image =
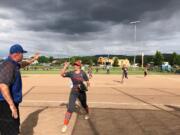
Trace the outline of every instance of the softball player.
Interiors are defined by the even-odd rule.
[[[73,86],[71,89],[71,94],[70,92],[68,107],[67,111],[65,115],[64,124],[62,128],[62,131],[63,133],[67,131],[67,127],[73,112],[74,112],[75,107],[75,103],[78,98],[82,106],[85,110],[86,112],[85,119],[89,119],[89,109],[87,103],[87,98],[86,93],[87,89],[90,85],[89,80],[86,74],[82,69],[81,71],[81,63],[80,61],[76,61],[74,64],[74,71],[72,71],[66,72],[66,70],[69,65],[70,64],[66,62],[64,65],[64,67],[61,72],[61,76],[64,77],[69,77],[71,79]],[[85,87],[84,81],[86,82],[87,88],[86,85]]]
[[[128,69],[125,64],[124,66],[123,64],[122,71],[122,78],[121,83],[125,82],[124,81],[124,78],[128,79]]]

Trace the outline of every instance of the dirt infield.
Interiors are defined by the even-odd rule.
[[[87,120],[89,121],[84,120],[82,115],[79,115],[75,127],[75,131],[74,129],[73,135],[178,135],[180,134],[180,130],[179,126],[180,122],[180,117],[173,116],[162,110],[137,109],[92,109],[91,115],[91,119]],[[172,112],[180,116],[180,111],[176,111]]]
[[[117,75],[95,75],[91,81],[91,87],[88,92],[88,103],[90,107],[90,115],[91,119],[88,121],[83,120],[83,116],[74,113],[67,134],[70,135],[73,130],[73,135],[111,135],[109,134],[117,135],[121,134],[122,135],[164,135],[180,134],[180,84],[180,76],[166,75],[163,76],[159,75],[149,76],[145,79],[143,76],[131,75],[124,83],[120,83],[121,76]],[[21,125],[22,135],[43,135],[47,134],[54,135],[61,135],[61,129],[66,109],[66,104],[68,100],[68,95],[70,90],[69,85],[69,79],[64,79],[57,75],[23,75],[23,81],[24,95],[23,102],[20,109],[21,113]],[[167,122],[172,120],[173,124]]]

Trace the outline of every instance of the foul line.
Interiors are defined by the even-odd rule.
[[[106,105],[104,104],[111,105],[127,105],[140,106],[138,105],[147,106],[153,106],[151,105],[146,103],[133,103],[123,102],[119,103],[111,102],[88,102],[88,104],[102,104]],[[67,101],[66,101],[61,100],[63,101],[58,100],[60,101],[56,100],[52,100],[50,101],[44,100],[24,100],[23,103],[67,103]],[[167,104],[170,105],[180,107],[180,104]],[[160,106],[164,106],[164,104],[153,104],[153,105]]]

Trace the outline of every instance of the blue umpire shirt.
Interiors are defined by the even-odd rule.
[[[9,88],[13,101],[18,104],[22,102],[22,80],[20,72],[20,67],[21,67],[19,63],[15,61],[14,61],[9,57],[2,63],[11,63],[11,65],[14,65],[10,67],[13,68],[13,75],[11,75],[12,79],[11,77],[11,83],[7,86],[9,86]],[[0,94],[0,101],[5,101],[5,100],[1,93]],[[3,83],[2,79],[1,81],[0,79],[0,83]],[[0,77],[1,78],[2,78],[4,77]],[[0,70],[1,72],[1,68]],[[5,68],[4,70],[6,70]],[[5,73],[4,74],[5,76]],[[1,76],[1,73],[0,75]]]

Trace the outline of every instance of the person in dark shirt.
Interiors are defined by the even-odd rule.
[[[124,78],[128,79],[128,69],[126,65],[123,65],[122,70],[122,78],[121,83],[125,82],[124,81]]]
[[[20,68],[24,68],[24,67],[29,65],[39,58],[39,54],[36,54],[33,59],[32,59],[28,61],[22,62],[24,52],[25,54],[28,51],[24,51],[21,45],[17,44],[14,44],[10,49],[9,57],[4,61],[0,64],[0,135],[18,135],[20,131],[19,132],[20,122],[19,109],[19,105],[22,101],[22,81],[21,77]]]
[[[66,72],[67,69],[69,65],[70,64],[66,62],[64,65],[64,67],[61,72],[61,76],[63,77],[67,77],[71,79],[73,86],[72,86],[70,95],[69,100],[67,112],[66,111],[64,122],[64,126],[62,128],[62,132],[66,132],[67,128],[69,122],[73,112],[74,112],[75,104],[76,100],[79,99],[83,108],[84,108],[86,112],[85,119],[89,119],[89,109],[87,103],[87,97],[86,95],[87,87],[91,86],[90,85],[89,80],[86,74],[82,69],[81,71],[81,63],[80,61],[76,61],[74,64],[74,71],[72,71]],[[85,87],[84,81],[86,82],[86,86]]]
[[[144,69],[144,77],[146,77],[148,73],[147,66],[145,66]]]

